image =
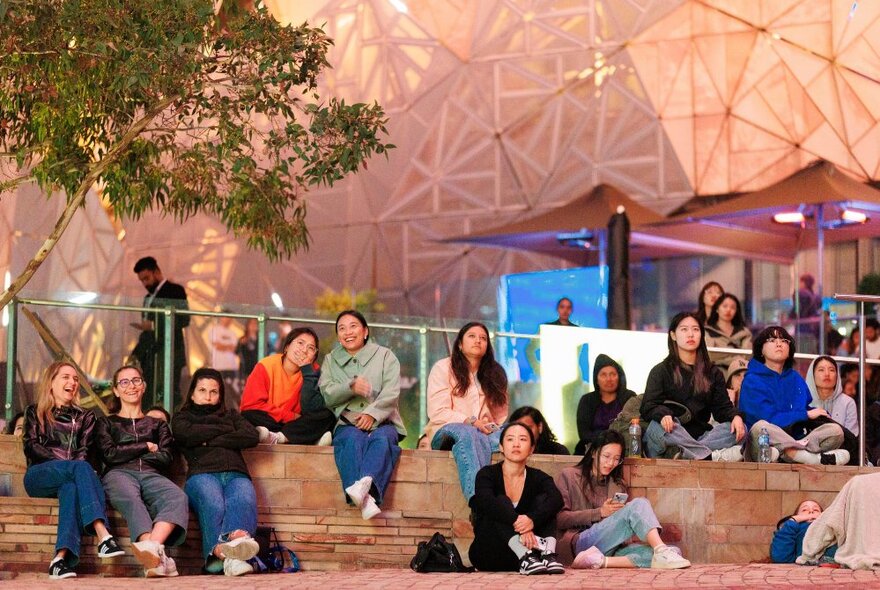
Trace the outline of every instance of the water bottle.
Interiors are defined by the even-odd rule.
[[[628,430],[629,434],[629,451],[628,456],[633,457],[641,457],[641,443],[642,433],[639,418],[633,418]]]
[[[758,445],[759,449],[758,458],[759,462],[764,463],[770,463],[771,461],[770,439],[769,434],[766,428],[762,428],[758,438]]]

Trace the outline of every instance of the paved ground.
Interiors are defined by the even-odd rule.
[[[621,588],[633,589],[640,588],[753,588],[770,586],[844,588],[880,588],[880,572],[781,565],[753,564],[749,565],[701,565],[679,571],[628,570],[568,571],[565,575],[524,577],[514,574],[420,574],[398,569],[364,570],[353,572],[302,572],[295,574],[253,575],[240,578],[225,578],[221,576],[190,576],[164,580],[149,580],[134,578],[108,578],[87,576],[61,581],[49,581],[46,575],[24,574],[11,580],[0,571],[3,590],[48,588],[143,589],[173,588],[190,589],[254,589],[275,590],[281,588],[336,590],[411,589],[474,590],[480,588],[534,589]]]

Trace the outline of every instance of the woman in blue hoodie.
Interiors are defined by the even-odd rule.
[[[771,326],[764,329],[753,342],[753,353],[741,389],[739,405],[749,431],[752,456],[756,457],[758,450],[758,438],[765,429],[770,439],[772,461],[779,459],[794,463],[843,465],[849,461],[849,453],[840,447],[845,439],[841,426],[832,422],[825,409],[811,408],[812,396],[804,379],[793,369],[795,350],[794,340],[782,326]],[[823,419],[829,422],[817,425]]]
[[[770,547],[770,554],[772,563],[795,563],[796,558],[801,555],[804,537],[811,523],[817,519],[822,513],[822,508],[815,500],[806,499],[799,504],[794,514],[786,517],[779,522]],[[822,561],[833,561],[837,548],[835,544],[826,549]]]

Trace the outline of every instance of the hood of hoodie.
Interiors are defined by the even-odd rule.
[[[610,357],[604,354],[599,354],[596,358],[593,369],[592,382],[594,390],[598,391],[598,375],[601,369],[610,366],[614,367],[617,371],[619,378],[619,382],[617,390],[618,396],[627,390],[626,377],[621,365],[620,365]]]
[[[842,394],[842,385],[839,372],[833,393],[829,399],[823,401],[819,396],[816,385],[814,375],[814,367],[817,359],[814,359],[809,366],[805,379],[813,400],[811,404],[814,408],[823,408],[830,413],[835,401]]]

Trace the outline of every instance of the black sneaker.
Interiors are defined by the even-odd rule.
[[[543,562],[548,574],[553,575],[560,574],[564,574],[565,570],[564,566],[558,561],[558,557],[556,553],[549,552],[542,555]]]
[[[548,573],[547,567],[544,562],[543,557],[538,553],[534,551],[531,551],[521,558],[519,573],[522,575],[543,575]]]
[[[49,567],[49,575],[50,579],[64,579],[78,576],[72,568],[71,569],[64,558],[61,558],[51,563]]]
[[[114,537],[110,536],[99,544],[97,554],[101,559],[120,556],[124,555],[125,552],[120,548]]]

